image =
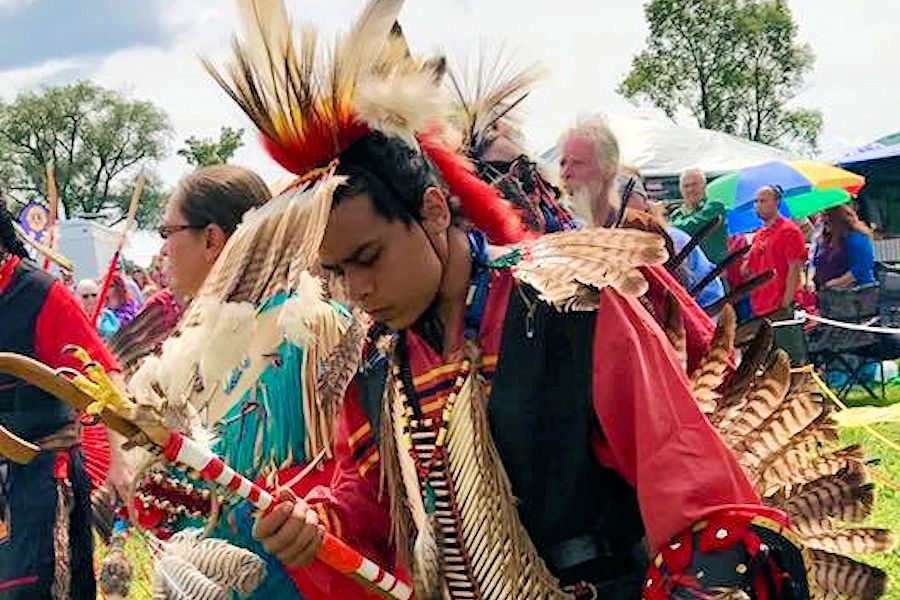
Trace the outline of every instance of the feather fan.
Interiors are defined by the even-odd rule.
[[[666,259],[665,245],[661,238],[653,234],[634,230],[599,228],[548,234],[519,247],[520,258],[513,266],[514,276],[538,290],[542,300],[563,309],[571,299],[583,295],[582,288],[600,289],[609,286],[624,294],[638,296],[646,292],[647,284],[637,267],[653,264],[662,264]]]

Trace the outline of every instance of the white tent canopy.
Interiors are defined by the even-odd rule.
[[[665,121],[616,115],[603,115],[617,138],[620,148],[621,163],[638,169],[644,177],[658,178],[678,175],[685,169],[698,168],[707,173],[721,173],[740,169],[772,160],[793,158],[788,153],[776,148],[725,133],[694,127],[679,126]],[[558,149],[554,145],[540,156],[546,168],[555,175],[558,168]]]

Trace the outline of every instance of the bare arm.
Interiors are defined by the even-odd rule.
[[[803,261],[797,261],[789,263],[784,296],[782,300],[781,307],[788,308],[792,305],[795,294],[800,284],[800,275],[803,265]]]
[[[851,270],[840,276],[827,281],[825,285],[828,288],[844,288],[853,286],[856,282],[856,279]]]

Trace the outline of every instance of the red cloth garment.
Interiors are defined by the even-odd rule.
[[[708,351],[715,333],[716,324],[672,274],[662,266],[641,267],[641,272],[647,280],[649,285],[647,296],[653,307],[654,312],[658,315],[664,314],[666,307],[666,294],[672,294],[680,306],[685,329],[688,372],[692,372],[699,364]]]
[[[734,457],[700,410],[690,392],[685,374],[679,366],[665,335],[636,299],[623,297],[607,288],[601,294],[594,344],[594,408],[604,434],[594,438],[594,449],[601,462],[613,468],[636,489],[651,552],[657,550],[678,532],[722,507],[739,504],[759,504],[759,499]]]
[[[662,330],[637,299],[625,298],[608,289],[602,292],[593,349],[594,363],[593,386],[594,409],[602,430],[595,430],[592,445],[599,460],[637,488],[640,507],[652,551],[656,551],[674,535],[715,511],[734,505],[759,505],[759,500],[736,461],[700,410],[690,393],[686,379]],[[392,564],[386,499],[379,496],[378,459],[373,437],[355,391],[348,394],[339,432],[336,475],[329,489],[315,489],[308,498],[335,522],[331,529],[384,564]],[[508,273],[494,274],[479,338],[487,368],[499,351],[507,305],[514,281]],[[408,332],[410,366],[415,385],[432,385],[435,398],[446,399],[452,388],[441,383],[447,369],[442,358],[414,333]],[[441,406],[429,396],[422,409],[428,412]]]
[[[75,345],[84,348],[94,360],[101,364],[108,371],[120,371],[118,363],[88,320],[82,308],[69,290],[58,281],[54,281],[36,323],[35,352],[36,358],[49,365],[56,368],[62,367],[81,368],[80,361],[62,351],[66,345]]]
[[[37,319],[35,335],[35,358],[55,368],[68,367],[79,369],[81,365],[76,359],[63,353],[63,348],[67,345],[76,345],[83,348],[108,371],[120,371],[119,365],[89,322],[83,310],[69,289],[57,280],[51,286]],[[0,294],[4,291],[12,281],[17,267],[22,260],[17,257],[11,257],[0,266]]]
[[[751,274],[755,276],[770,271],[774,273],[772,279],[754,290],[751,294],[751,305],[754,316],[764,316],[781,308],[787,284],[787,274],[790,263],[805,262],[807,255],[805,237],[800,227],[790,220],[780,217],[771,225],[765,227],[756,233],[747,257],[747,263]]]

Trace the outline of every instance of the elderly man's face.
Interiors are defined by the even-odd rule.
[[[697,173],[689,173],[684,179],[681,184],[681,189],[682,195],[685,201],[692,206],[697,206],[704,197],[706,193],[706,183],[703,177]]]
[[[583,190],[602,185],[604,180],[604,173],[598,160],[593,144],[590,140],[580,136],[573,136],[566,140],[563,145],[560,161],[560,177],[567,192],[571,195]]]

